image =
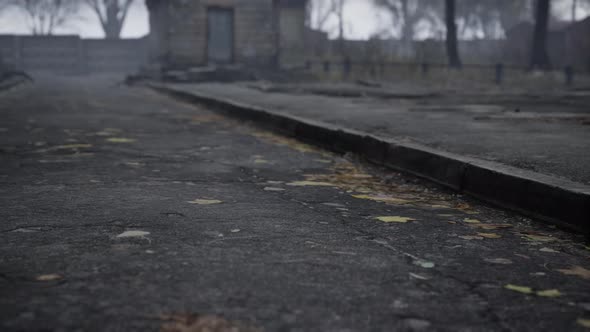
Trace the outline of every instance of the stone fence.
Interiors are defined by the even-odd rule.
[[[104,39],[82,39],[78,36],[32,36],[0,35],[0,55],[1,65],[7,68],[28,71],[46,71],[63,74],[86,74],[104,72],[113,72],[132,73],[137,71],[139,67],[147,62],[148,56],[148,46],[145,38],[135,39],[108,40]]]

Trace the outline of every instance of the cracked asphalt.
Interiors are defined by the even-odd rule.
[[[462,197],[418,179],[367,165],[351,156],[335,155],[218,115],[198,105],[185,104],[146,89],[125,87],[108,78],[43,78],[0,95],[0,331],[324,331],[580,331],[590,327],[590,249],[584,238]]]

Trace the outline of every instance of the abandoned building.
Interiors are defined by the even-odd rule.
[[[168,68],[183,68],[213,65],[279,66],[284,67],[301,66],[304,62],[305,9],[307,0],[145,0],[150,14],[150,57],[152,61]]]

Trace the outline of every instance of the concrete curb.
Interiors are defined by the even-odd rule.
[[[258,107],[227,99],[176,89],[165,85],[152,83],[147,86],[157,91],[191,102],[204,104],[232,117],[253,122],[260,126],[278,133],[305,141],[332,151],[343,153],[352,152],[374,163],[421,177],[493,204],[554,224],[590,235],[590,186],[501,164],[441,151],[417,144],[402,142],[303,118],[274,112]]]
[[[9,79],[2,81],[0,81],[0,93],[8,91],[20,85],[24,84],[29,81],[25,80],[27,79],[20,78],[18,79]]]

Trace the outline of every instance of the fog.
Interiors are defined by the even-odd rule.
[[[401,34],[401,29],[389,10],[375,7],[373,0],[345,0],[343,11],[344,28],[343,32],[346,39],[368,39],[375,35],[384,38],[399,38]],[[96,17],[88,8],[82,7],[79,13],[65,25],[56,29],[55,34],[77,34],[85,38],[103,38],[104,34]],[[121,36],[125,38],[137,38],[145,35],[149,32],[148,13],[143,0],[136,0],[127,17]],[[0,15],[0,34],[28,34],[29,30],[26,20],[20,12],[11,8]],[[552,2],[552,10],[553,20],[562,21],[571,20],[571,4],[573,0],[557,0]],[[335,15],[331,15],[321,27],[313,26],[325,31],[333,39],[338,37],[338,19]],[[425,27],[416,31],[415,38],[420,39],[432,38],[441,39],[442,33],[433,33]],[[588,2],[579,1],[576,13],[577,20],[582,19],[590,14]],[[482,32],[472,29],[459,37],[463,39],[483,38]],[[317,3],[323,2],[327,4],[328,0],[313,0]],[[503,38],[503,33],[499,32],[498,36]],[[463,22],[459,18],[459,26]],[[525,19],[532,20],[532,16]]]

